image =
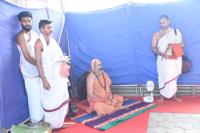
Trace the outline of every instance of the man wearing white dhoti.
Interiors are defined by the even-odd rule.
[[[40,37],[37,41],[35,47],[36,60],[37,66],[43,87],[42,94],[42,101],[44,113],[44,121],[49,123],[53,129],[62,127],[64,122],[64,120],[68,110],[68,103],[69,99],[68,90],[68,80],[67,76],[69,76],[69,67],[67,64],[61,49],[55,40],[51,37],[52,31],[52,21],[46,20],[41,20],[39,23],[39,28],[41,32],[42,33]]]
[[[171,44],[176,43],[181,45],[181,47],[183,46],[183,42],[181,34],[179,30],[177,29],[173,29],[173,28],[169,26],[170,22],[168,16],[164,15],[163,14],[160,18],[160,23],[161,31],[154,33],[152,41],[152,49],[154,53],[158,55],[157,58],[157,67],[158,79],[158,83],[160,91],[161,97],[159,101],[163,102],[164,98],[168,98],[168,99],[172,98],[177,101],[181,101],[182,100],[176,97],[177,87],[177,80],[179,77],[181,73],[182,63],[182,58],[181,56],[173,58],[171,58],[174,53],[174,52],[170,46],[169,44]]]
[[[28,98],[28,104],[30,117],[32,122],[37,122],[42,120],[43,118],[43,111],[41,103],[41,88],[39,75],[36,67],[35,56],[34,46],[36,41],[38,38],[37,34],[32,30],[32,15],[31,13],[27,11],[23,11],[18,14],[18,18],[21,24],[22,30],[18,33],[16,41],[17,42],[17,46],[20,56],[20,67],[23,77],[27,94]]]

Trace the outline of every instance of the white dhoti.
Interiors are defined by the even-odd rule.
[[[157,66],[158,80],[160,92],[160,94],[166,98],[171,98],[176,94],[177,90],[177,80],[179,77],[181,73],[182,63],[182,57],[178,57],[177,59],[166,59],[160,56],[158,56],[157,59]],[[157,46],[160,52],[165,52],[167,48],[169,43],[173,43],[178,41],[176,40],[179,39],[179,41],[183,41],[182,40],[179,30],[177,33],[178,35],[176,36],[173,29],[171,28],[169,32],[164,36],[160,39]],[[178,37],[180,38],[177,38]]]
[[[65,117],[68,111],[68,105],[69,99],[68,92],[67,88],[61,90],[63,84],[59,82],[55,83],[57,81],[50,81],[49,79],[49,82],[51,86],[51,90],[43,90],[42,97],[45,120],[46,122],[50,123],[52,128],[58,128],[62,126],[64,122]]]
[[[62,77],[58,74],[54,79],[50,79],[46,78],[49,83],[51,87],[50,90],[47,90],[43,89],[42,94],[42,100],[44,112],[45,120],[46,122],[50,123],[52,128],[58,128],[62,126],[66,115],[68,111],[69,93],[68,95],[67,79]]]
[[[28,100],[28,104],[30,117],[32,122],[36,122],[42,120],[43,116],[43,111],[41,101],[41,88],[40,79],[39,77],[29,78],[25,76],[23,77],[27,94]]]
[[[36,122],[42,120],[43,118],[43,112],[41,100],[41,85],[39,75],[36,66],[28,62],[25,58],[19,45],[17,45],[18,50],[20,55],[20,68],[24,79],[25,87],[27,94],[28,100],[28,104],[30,117],[32,122]],[[34,59],[35,57],[35,53],[34,49],[35,43],[38,38],[37,34],[33,31],[30,32],[31,36],[31,40],[28,39],[29,34],[24,33],[24,37],[26,42],[26,46],[29,53]]]
[[[182,58],[180,57],[177,59],[163,59],[160,57],[158,57],[157,61],[158,77],[160,93],[163,96],[167,98],[171,98],[172,97],[176,94],[177,90],[177,80],[179,77],[181,73],[182,62]]]
[[[59,128],[63,125],[65,117],[68,111],[69,94],[68,93],[68,78],[66,77],[62,77],[59,73],[61,65],[61,58],[59,57],[63,56],[63,54],[59,46],[53,38],[50,39],[50,42],[48,46],[47,45],[45,41],[43,36],[41,36],[40,39],[42,41],[43,49],[44,49],[42,53],[42,65],[45,76],[50,85],[50,90],[47,90],[43,89],[42,92],[42,101],[44,112],[44,120],[50,124],[52,128]]]

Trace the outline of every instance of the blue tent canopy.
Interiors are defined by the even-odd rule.
[[[105,69],[111,77],[113,84],[145,84],[147,80],[152,80],[157,84],[156,58],[151,49],[151,41],[153,33],[159,30],[159,17],[164,14],[168,15],[171,20],[171,25],[181,31],[184,37],[185,45],[184,51],[186,56],[192,61],[192,72],[182,75],[178,83],[181,84],[199,84],[200,75],[200,64],[198,60],[200,45],[199,30],[198,26],[200,22],[199,16],[200,12],[200,6],[199,1],[192,0],[194,1],[182,1],[174,3],[162,4],[140,4],[124,5],[116,8],[100,11],[84,13],[67,13],[66,16],[67,21],[66,22],[68,30],[72,61],[73,77],[75,81],[82,73],[90,68],[90,61],[94,58],[100,58],[102,61]]]
[[[165,14],[170,17],[172,26],[179,29],[184,36],[185,44],[185,54],[192,62],[192,69],[190,73],[182,75],[178,82],[180,84],[200,84],[200,62],[198,61],[200,48],[200,29],[198,28],[200,23],[200,5],[198,0],[191,0],[189,1],[183,1],[165,4],[141,4],[123,5],[115,8],[93,12],[77,13],[60,13],[45,9],[27,9],[15,6],[0,0],[0,38],[1,42],[0,57],[0,129],[5,128],[9,128],[14,124],[21,122],[29,117],[27,105],[27,99],[22,76],[19,69],[19,56],[15,41],[16,35],[20,28],[16,15],[23,10],[30,10],[33,14],[33,29],[39,33],[38,26],[38,21],[45,18],[53,20],[54,28],[54,35],[56,39],[65,53],[70,53],[72,60],[72,80],[74,85],[81,74],[90,69],[90,61],[94,58],[100,58],[103,63],[103,67],[110,76],[113,84],[144,84],[148,80],[152,80],[157,84],[156,58],[152,52],[151,47],[152,33],[159,30],[159,16]]]

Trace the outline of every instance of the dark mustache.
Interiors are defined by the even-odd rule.
[[[31,27],[31,25],[25,25],[25,27]]]

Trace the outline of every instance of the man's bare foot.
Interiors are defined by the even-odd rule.
[[[159,100],[157,101],[162,103],[164,101],[164,97],[162,96],[161,95]]]
[[[176,97],[171,98],[174,100],[178,102],[182,102],[182,99],[179,98],[175,96]]]

